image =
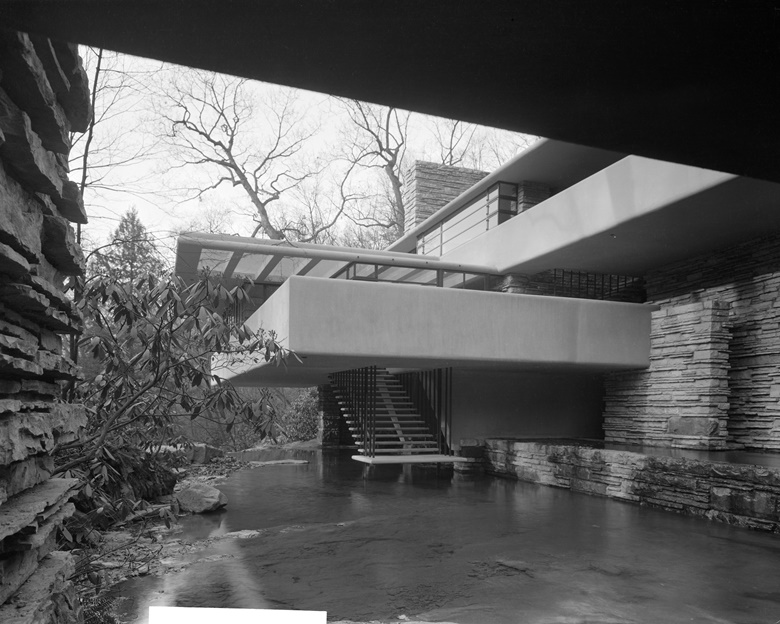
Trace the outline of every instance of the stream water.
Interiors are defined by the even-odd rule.
[[[209,547],[190,555],[182,571],[133,579],[119,586],[121,614],[130,622],[145,623],[149,605],[326,610],[329,620],[396,620],[400,617],[465,624],[687,622],[776,623],[780,618],[780,536],[764,534],[558,489],[489,477],[464,477],[447,470],[402,466],[366,467],[343,454],[314,451],[265,451],[242,459],[304,458],[306,465],[277,465],[237,471],[220,488],[230,499],[225,511],[183,519],[182,541],[209,539]]]

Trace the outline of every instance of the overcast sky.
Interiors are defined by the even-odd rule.
[[[100,92],[96,108],[98,115],[108,99],[114,101],[111,117],[97,125],[94,143],[112,143],[111,151],[114,162],[121,162],[135,151],[146,152],[143,158],[131,158],[129,164],[112,167],[105,180],[108,191],[87,190],[85,196],[90,222],[84,229],[85,247],[107,241],[122,215],[130,208],[136,208],[142,221],[161,244],[172,249],[175,242],[174,232],[207,215],[211,218],[224,218],[228,233],[250,235],[254,227],[251,219],[243,215],[252,212],[247,197],[239,190],[225,184],[194,201],[183,201],[183,196],[171,190],[179,186],[207,186],[208,182],[199,180],[207,172],[192,166],[171,170],[177,159],[175,155],[154,145],[160,130],[159,112],[155,113],[151,91],[165,92],[165,81],[184,73],[180,68],[142,59],[109,53],[102,61],[109,88]],[[320,128],[306,143],[305,152],[311,160],[332,152],[349,120],[338,102],[326,95],[297,90],[296,107],[305,114],[301,122]],[[437,160],[439,151],[434,138],[432,118],[416,115],[411,118],[408,136],[407,160]],[[502,147],[504,159],[512,156],[522,144],[533,140],[514,133],[480,128],[479,133],[488,134]],[[256,102],[263,103],[278,87],[258,82],[251,82],[250,92]],[[95,63],[95,51],[82,48],[86,68],[92,82]],[[493,169],[498,163],[497,159],[484,157],[477,163],[484,169]],[[78,182],[81,173],[71,164],[71,178]],[[80,154],[83,138],[76,143],[72,155]],[[259,123],[252,131],[259,132],[258,141],[263,137]],[[126,80],[124,89],[115,88],[119,80]]]

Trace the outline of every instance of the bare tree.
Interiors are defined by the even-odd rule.
[[[136,125],[139,110],[143,108],[145,84],[159,69],[157,65],[98,48],[82,48],[80,51],[90,80],[93,115],[85,133],[72,133],[69,164],[71,176],[78,180],[86,205],[104,209],[119,195],[148,196],[156,191],[150,187],[148,176],[140,170],[139,165],[156,157],[156,142],[152,136],[141,133],[127,133],[127,127]]]
[[[370,193],[366,193],[359,185],[352,185],[352,174],[357,167],[356,163],[349,163],[346,169],[339,170],[330,168],[311,178],[297,188],[294,193],[297,206],[296,211],[290,211],[281,228],[285,233],[288,240],[324,244],[343,244],[340,233],[344,219],[352,220],[354,214],[361,214],[373,197]]]
[[[382,228],[388,231],[391,241],[403,234],[405,210],[402,191],[403,186],[402,171],[405,161],[411,112],[352,100],[338,99],[349,119],[343,132],[342,158],[353,167],[350,176],[358,170],[380,170],[383,174],[380,183],[364,183],[361,194],[367,197],[371,196],[372,201],[365,202],[350,218],[360,226]]]
[[[128,136],[126,129],[129,120],[135,115],[141,96],[143,82],[155,71],[154,65],[134,63],[130,57],[98,48],[81,47],[80,51],[90,83],[90,100],[92,115],[84,133],[71,133],[71,147],[68,164],[71,176],[78,181],[80,193],[90,216],[109,211],[107,204],[120,195],[143,195],[149,191],[139,184],[143,176],[139,178],[130,173],[143,159],[153,157],[154,143],[137,133]],[[78,243],[87,249],[95,249],[99,244],[96,237],[77,223],[76,234]],[[77,335],[70,337],[70,357],[77,363],[79,356]],[[74,298],[77,302],[82,298],[83,280],[73,279]],[[65,391],[65,396],[72,396],[73,384],[69,384]],[[121,213],[117,212],[113,214],[119,222]]]
[[[292,90],[279,88],[268,92],[261,102],[253,97],[251,86],[243,79],[196,70],[177,68],[173,76],[158,88],[156,111],[163,126],[163,140],[171,150],[175,163],[169,168],[191,170],[179,190],[189,200],[202,198],[210,191],[224,185],[236,187],[251,207],[249,211],[256,224],[252,237],[261,231],[269,238],[282,240],[285,236],[278,217],[272,218],[270,208],[302,183],[319,172],[319,164],[304,161],[301,153],[305,143],[316,133],[316,127],[306,120],[296,105],[296,95]]]
[[[476,125],[467,122],[436,117],[426,117],[423,127],[430,136],[430,141],[425,145],[424,157],[447,165],[490,171],[497,168],[534,143],[539,137],[500,129]]]
[[[438,151],[438,159],[442,164],[452,166],[462,166],[473,148],[479,127],[464,121],[439,118],[430,118],[432,134]]]
[[[213,201],[199,207],[197,213],[187,219],[183,219],[180,226],[174,228],[173,233],[177,235],[187,232],[195,231],[216,234],[230,234],[234,232],[235,227],[233,221],[232,209],[221,201]]]
[[[541,137],[513,132],[495,128],[481,127],[477,135],[473,140],[470,152],[464,160],[464,165],[474,168],[489,171],[497,168],[527,148]]]

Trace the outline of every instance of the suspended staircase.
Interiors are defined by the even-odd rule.
[[[451,455],[448,440],[451,406],[451,374],[449,370],[418,374],[409,374],[397,377],[383,368],[369,367],[332,374],[330,378],[331,386],[343,417],[360,453],[352,458],[368,464],[401,463],[453,463],[462,459]]]

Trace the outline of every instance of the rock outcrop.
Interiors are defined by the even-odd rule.
[[[86,223],[86,215],[77,185],[67,178],[71,131],[85,131],[91,117],[88,81],[75,46],[0,28],[0,622],[7,624],[63,624],[81,621],[81,609],[69,579],[74,570],[71,555],[56,551],[58,528],[75,510],[68,500],[78,481],[51,477],[54,463],[50,454],[55,445],[76,439],[87,420],[82,405],[61,403],[62,383],[78,379],[78,367],[64,354],[62,336],[79,333],[82,321],[66,291],[66,279],[83,274],[84,259],[70,223]]]

